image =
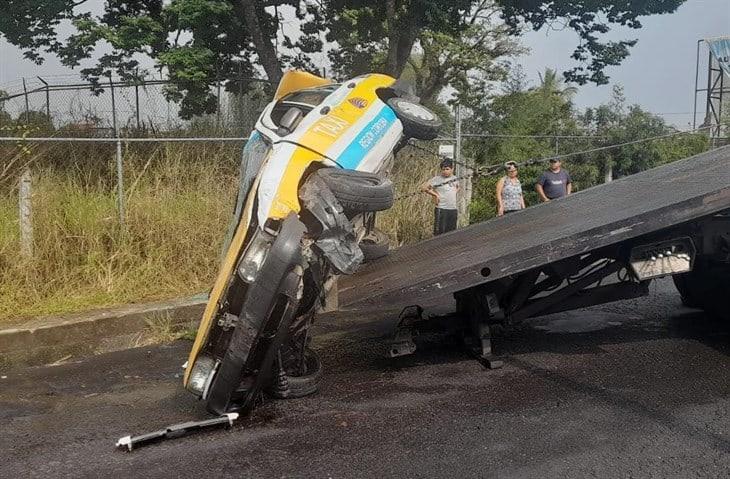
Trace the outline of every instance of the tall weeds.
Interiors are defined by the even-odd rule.
[[[120,227],[116,202],[116,174],[112,147],[83,144],[62,144],[51,147],[33,146],[30,163],[33,174],[33,194],[34,258],[27,260],[20,257],[16,179],[11,175],[0,181],[0,321],[17,320],[31,316],[81,310],[99,306],[154,300],[207,291],[211,286],[217,270],[220,250],[235,199],[240,146],[170,144],[158,146],[136,145],[124,150],[126,228]],[[392,244],[398,246],[431,236],[433,207],[427,195],[417,194],[398,201],[392,209],[378,215],[378,226],[389,234]],[[407,147],[397,157],[393,172],[398,197],[416,191],[419,185],[438,172],[438,160]]]
[[[114,185],[107,179],[114,175],[112,159],[106,154],[96,156],[94,167],[110,171],[91,175],[84,166],[91,158],[72,158],[62,167],[57,164],[58,158],[40,159],[33,164],[33,195],[34,257],[28,260],[18,257],[19,245],[16,190],[7,187],[0,195],[0,320],[81,309],[94,306],[142,301],[188,294],[207,290],[212,282],[222,239],[229,219],[236,188],[238,153],[232,148],[173,145],[127,151],[125,157],[126,229],[119,226]]]

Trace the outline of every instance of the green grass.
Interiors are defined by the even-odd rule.
[[[235,147],[188,146],[176,145],[156,147],[143,146],[125,151],[125,169],[126,229],[121,227],[118,220],[114,163],[111,150],[63,145],[42,150],[36,146],[32,156],[33,196],[34,258],[27,260],[20,257],[17,194],[16,183],[20,168],[0,181],[0,321],[20,321],[34,316],[79,311],[91,308],[177,297],[209,290],[217,270],[220,251],[235,197],[239,154]],[[432,226],[432,205],[426,195],[417,195],[396,203],[392,210],[379,215],[378,225],[389,234],[394,245],[409,243],[429,236]],[[394,175],[399,195],[416,190],[418,184],[435,175],[437,163],[434,158],[419,156],[415,150],[406,149],[394,165]]]
[[[80,164],[75,168],[62,168],[37,161],[33,166],[33,197],[34,257],[30,260],[19,257],[19,232],[17,210],[17,192],[12,188],[0,194],[0,320],[21,320],[25,317],[82,310],[95,307],[176,297],[208,290],[214,278],[221,245],[229,219],[236,188],[236,157],[228,150],[197,149],[194,153],[183,147],[163,147],[138,154],[130,151],[125,157],[126,205],[126,229],[119,225],[114,186],[98,175],[88,175]]]

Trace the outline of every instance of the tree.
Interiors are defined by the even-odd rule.
[[[565,74],[567,81],[606,83],[605,67],[620,64],[635,41],[601,42],[599,36],[608,32],[612,23],[640,29],[639,16],[672,12],[685,0],[659,0],[651,2],[636,0],[564,0],[288,0],[106,0],[102,16],[93,16],[88,9],[89,0],[6,0],[0,22],[0,33],[11,43],[23,49],[26,57],[41,64],[44,54],[57,55],[66,66],[77,67],[98,52],[103,52],[92,66],[80,71],[100,89],[100,78],[114,74],[134,82],[146,73],[140,67],[140,57],[152,57],[157,67],[165,69],[173,83],[167,91],[169,97],[180,102],[183,117],[214,111],[216,100],[208,86],[214,81],[257,76],[260,67],[269,81],[276,83],[286,68],[316,70],[309,54],[328,51],[336,76],[341,77],[377,70],[399,78],[410,61],[419,88],[427,98],[434,99],[447,84],[456,88],[460,96],[474,90],[481,95],[489,91],[489,83],[502,78],[507,67],[500,59],[516,50],[515,42],[506,38],[506,34],[520,35],[527,24],[536,29],[559,22],[579,33],[580,43],[572,56],[582,64]],[[288,22],[293,34],[284,33],[281,8],[292,8],[297,22]],[[67,40],[56,36],[57,27],[71,21],[75,31]],[[493,21],[500,14],[505,23]],[[330,42],[324,46],[322,34]]]
[[[617,85],[613,87],[613,97],[609,103],[593,108],[588,108],[583,114],[578,116],[578,120],[584,129],[593,134],[601,137],[601,146],[620,145],[638,140],[663,136],[677,133],[676,129],[670,126],[660,117],[644,110],[637,105],[626,106],[626,101],[621,87]],[[681,158],[693,155],[705,150],[707,143],[705,135],[695,134],[693,135],[680,135],[668,138],[631,144],[587,155],[580,161],[596,163],[601,167],[605,181],[610,181],[614,178],[633,174]]]
[[[409,64],[414,71],[417,90],[422,99],[433,101],[447,85],[455,89],[457,99],[465,92],[472,90],[486,92],[489,83],[503,80],[507,77],[508,63],[503,59],[524,52],[517,42],[508,36],[506,27],[495,22],[500,10],[493,1],[480,1],[470,10],[464,12],[460,18],[463,27],[458,29],[455,35],[426,29],[419,34],[419,49],[423,52],[419,55],[410,55]]]
[[[554,153],[554,141],[552,136],[578,134],[578,126],[575,120],[572,98],[576,88],[563,86],[561,78],[553,70],[547,69],[541,76],[541,84],[535,87],[527,87],[521,70],[517,69],[507,80],[508,87],[504,94],[488,97],[469,97],[466,105],[472,113],[472,118],[467,122],[475,132],[487,133],[501,135],[543,136],[539,139],[529,138],[502,140],[497,138],[475,148],[471,156],[487,163],[489,158],[499,158],[501,162],[512,160],[521,162],[530,157],[544,156]]]
[[[427,29],[433,32],[455,35],[464,29],[464,14],[471,10],[474,0],[324,0],[318,7],[310,6],[310,11],[313,15],[309,28],[314,31],[327,31],[326,39],[338,45],[328,53],[335,71],[343,77],[375,70],[397,77],[401,75],[422,31]]]
[[[280,79],[284,68],[314,69],[305,56],[284,54],[276,46],[281,25],[278,8],[288,5],[300,10],[300,2],[292,0],[171,0],[107,0],[102,16],[96,17],[83,9],[88,0],[52,0],[41,2],[30,0],[8,0],[7,13],[0,17],[0,32],[7,40],[23,49],[26,57],[40,64],[44,53],[57,55],[65,65],[75,68],[88,59],[103,45],[111,46],[111,50],[101,54],[93,66],[81,69],[81,74],[101,89],[101,78],[115,74],[124,80],[136,81],[147,73],[140,68],[140,57],[145,56],[154,59],[158,67],[166,69],[173,83],[166,91],[170,99],[181,101],[181,114],[186,118],[198,113],[210,113],[215,110],[216,98],[208,86],[216,80],[237,79],[255,76],[257,67],[262,67],[268,79],[275,83]],[[58,38],[55,32],[60,23],[71,21],[75,32],[66,40]],[[314,46],[310,44],[302,47],[300,53]],[[284,42],[294,43],[284,35]]]

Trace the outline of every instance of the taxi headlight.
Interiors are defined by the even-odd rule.
[[[218,363],[212,358],[207,356],[201,355],[196,360],[191,370],[187,386],[187,389],[194,394],[203,398],[207,395],[208,389],[216,372]]]
[[[237,269],[239,277],[244,281],[251,284],[255,281],[271,247],[273,238],[266,233],[257,229],[249,245],[240,261]]]

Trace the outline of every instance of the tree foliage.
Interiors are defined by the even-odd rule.
[[[488,138],[471,139],[465,143],[465,156],[483,165],[499,165],[509,161],[524,163],[529,160],[546,158],[559,154],[575,154],[563,160],[564,166],[570,171],[576,191],[604,182],[608,177],[619,177],[632,174],[705,151],[709,145],[706,134],[690,134],[672,135],[679,132],[658,116],[644,110],[637,105],[627,105],[620,86],[615,86],[613,97],[610,102],[581,112],[576,110],[571,101],[574,89],[564,85],[556,72],[548,69],[541,76],[541,82],[533,87],[527,86],[518,71],[509,83],[510,87],[502,94],[483,100],[471,109],[473,116],[464,123],[471,127],[470,132],[496,135]],[[472,221],[480,221],[495,215],[495,185],[501,173],[496,176],[476,179],[471,207]],[[528,205],[536,204],[538,200],[534,190],[534,185],[546,163],[521,168],[520,176]],[[588,153],[580,153],[613,145],[622,145],[617,147]],[[628,143],[655,137],[664,137],[653,140]],[[576,138],[555,138],[562,135]]]
[[[28,59],[41,64],[44,54],[57,55],[66,66],[79,67],[89,61],[93,63],[80,71],[100,89],[102,77],[114,74],[131,82],[148,73],[141,68],[142,57],[152,58],[157,68],[164,69],[173,83],[167,91],[169,97],[180,102],[183,117],[212,112],[217,100],[208,85],[217,80],[234,80],[262,74],[275,84],[285,69],[296,68],[314,71],[324,66],[313,63],[312,53],[328,53],[335,77],[345,77],[375,70],[399,77],[407,67],[411,71],[419,93],[432,102],[447,85],[453,87],[459,96],[484,95],[493,81],[503,79],[507,69],[503,58],[520,51],[514,37],[522,33],[526,24],[536,29],[559,24],[578,32],[580,43],[572,55],[580,64],[565,74],[568,81],[606,83],[605,67],[621,63],[635,40],[601,42],[611,24],[640,28],[639,16],[672,12],[685,0],[660,0],[649,2],[634,0],[372,0],[105,0],[102,15],[92,15],[89,0],[6,0],[0,21],[0,34],[22,49]],[[72,33],[67,39],[57,36],[57,30],[71,25]],[[285,19],[282,11],[293,12],[294,19]]]
[[[560,30],[570,28],[578,34],[580,42],[571,57],[580,63],[563,74],[568,81],[583,84],[590,82],[598,84],[608,84],[609,78],[605,72],[606,67],[618,65],[629,55],[629,48],[634,46],[638,40],[602,41],[600,36],[609,33],[611,24],[637,29],[642,27],[639,17],[673,12],[687,0],[551,0],[497,0],[502,8],[504,21],[511,27],[513,33],[520,34],[523,26],[527,25],[536,30],[547,27]]]
[[[27,58],[41,64],[43,53],[56,54],[66,66],[78,67],[86,60],[96,58],[92,66],[81,69],[81,74],[100,88],[102,77],[115,74],[124,80],[134,81],[149,73],[139,67],[142,57],[153,58],[158,68],[165,69],[173,82],[167,92],[170,98],[181,102],[181,115],[187,118],[195,114],[210,113],[216,108],[216,98],[208,86],[217,80],[249,78],[255,75],[259,67],[263,69],[268,79],[276,83],[286,67],[313,69],[311,63],[303,55],[290,55],[277,51],[278,33],[281,27],[278,7],[292,5],[299,9],[299,3],[292,0],[265,1],[238,0],[109,0],[105,2],[103,14],[97,17],[89,13],[87,0],[51,0],[44,2],[25,0],[9,0],[8,15],[0,16],[0,33],[24,50]],[[66,39],[59,38],[54,31],[61,25],[70,22],[74,32]]]
[[[637,105],[627,105],[621,86],[614,86],[612,99],[609,103],[588,109],[577,118],[586,133],[601,137],[600,146],[611,145],[618,145],[648,138],[666,136],[678,131],[670,126],[660,117],[644,110]],[[607,178],[620,177],[636,173],[656,166],[701,152],[707,147],[707,137],[701,134],[675,136],[667,138],[627,145],[586,155],[581,161],[599,165]]]

